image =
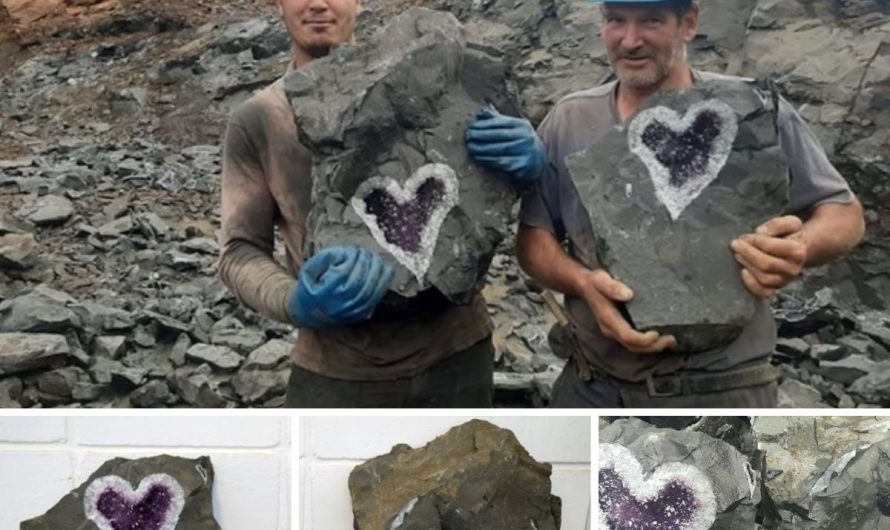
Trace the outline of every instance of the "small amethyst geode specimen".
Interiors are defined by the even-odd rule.
[[[221,530],[213,516],[212,493],[214,474],[212,463],[208,457],[193,459],[162,455],[135,460],[117,458],[106,462],[82,484],[64,497],[43,515],[20,523],[20,530]]]

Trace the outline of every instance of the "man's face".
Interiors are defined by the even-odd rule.
[[[351,42],[361,0],[278,0],[278,8],[297,47],[309,57],[318,58],[326,55],[333,45]]]
[[[623,5],[613,4],[604,4],[603,9],[604,22],[602,36],[612,65],[622,83],[639,90],[656,89],[677,69],[686,67],[685,53],[686,45],[694,38],[698,23],[698,8],[680,18],[671,6],[640,3]]]

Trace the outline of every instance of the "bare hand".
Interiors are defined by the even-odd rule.
[[[591,271],[585,270],[581,283],[581,292],[597,320],[603,335],[618,342],[627,349],[634,353],[657,353],[676,347],[676,339],[672,336],[661,336],[657,331],[651,331],[644,333],[634,330],[616,307],[615,302],[628,302],[634,297],[633,292],[624,284],[612,278],[610,274],[601,269]]]
[[[807,259],[807,246],[802,236],[803,221],[795,216],[785,216],[770,220],[759,227],[755,234],[747,234],[732,242],[731,247],[738,262],[743,266],[742,279],[746,287],[757,296],[766,299],[772,298],[778,291],[793,281],[801,274]]]

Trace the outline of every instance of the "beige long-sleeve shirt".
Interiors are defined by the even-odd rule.
[[[264,315],[282,322],[290,322],[286,306],[304,258],[302,251],[311,196],[311,154],[298,140],[295,120],[284,94],[282,79],[261,91],[237,108],[230,117],[225,142],[221,192],[222,214],[219,271],[222,280],[242,303]],[[353,380],[388,380],[416,375],[447,356],[467,348],[487,337],[494,329],[480,294],[467,306],[451,305],[430,315],[319,330],[301,328],[293,355],[294,362],[302,368],[334,378]],[[276,225],[286,247],[286,263],[284,267],[273,258]]]

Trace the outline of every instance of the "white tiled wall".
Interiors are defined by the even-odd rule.
[[[473,418],[467,417],[337,417],[333,418],[302,418],[300,429],[300,512],[301,530],[331,530],[352,528],[351,503],[347,484],[349,472],[358,464],[372,457],[387,453],[396,443],[406,443],[414,447],[421,447],[450,428]],[[518,439],[535,459],[553,464],[552,482],[554,494],[563,499],[563,530],[582,530],[587,527],[591,495],[590,487],[591,423],[589,417],[478,417],[514,432]]]
[[[71,490],[77,487],[104,462],[115,457],[135,458],[165,454],[194,458],[203,455],[210,456],[216,472],[213,496],[215,516],[223,530],[290,530],[291,427],[289,418],[275,417],[35,417],[0,417],[0,491],[2,495],[0,514],[0,529],[16,529],[21,521],[43,514]]]

